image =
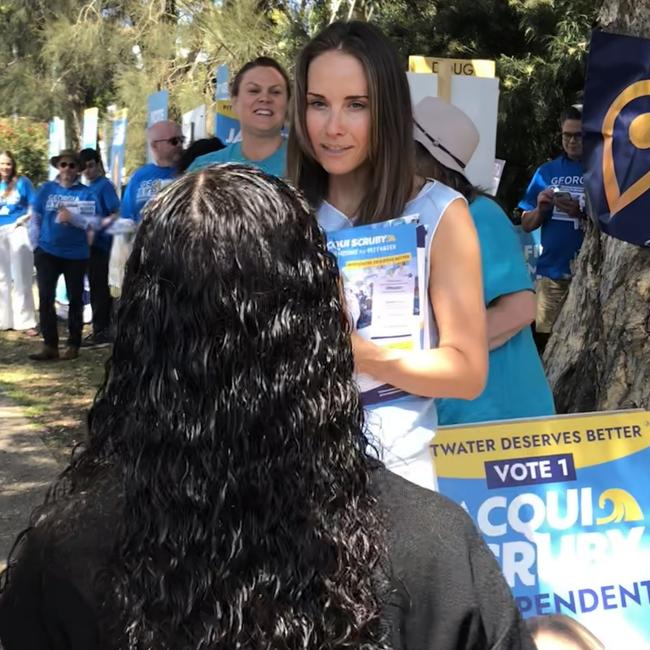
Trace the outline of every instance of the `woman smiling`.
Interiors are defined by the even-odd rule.
[[[285,176],[286,162],[286,142],[281,132],[286,120],[288,100],[290,92],[288,76],[280,64],[272,58],[260,57],[245,64],[234,77],[231,88],[233,110],[239,118],[241,131],[241,141],[229,144],[222,150],[201,156],[193,162],[187,171],[195,171],[209,165],[230,162],[248,164],[259,168],[267,173],[280,177]]]

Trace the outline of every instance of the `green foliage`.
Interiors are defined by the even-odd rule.
[[[25,175],[35,184],[39,184],[47,178],[48,130],[47,124],[31,121],[24,118],[0,118],[0,150],[9,150],[16,159],[19,173]]]
[[[105,116],[108,104],[129,108],[127,171],[142,163],[145,156],[146,99],[151,92],[166,89],[170,92],[170,114],[173,119],[194,107],[212,101],[214,68],[225,62],[235,69],[249,59],[265,54],[278,58],[291,72],[298,51],[307,40],[333,19],[372,19],[394,40],[405,62],[409,54],[496,59],[501,86],[497,156],[507,161],[500,196],[513,208],[535,166],[558,150],[558,115],[565,105],[580,101],[585,57],[591,25],[595,22],[598,3],[589,0],[265,0],[3,0],[0,4],[0,39],[9,60],[0,76],[0,115],[28,115],[43,121],[56,114],[66,119],[72,144],[80,139],[82,109],[97,105]]]
[[[590,30],[596,19],[598,4],[591,0],[441,0],[434,2],[400,0],[382,4],[375,20],[394,40],[405,60],[410,55],[495,59],[497,66],[497,75],[501,82],[496,156],[507,161],[499,192],[500,199],[511,209],[516,206],[535,167],[559,151],[559,115],[566,106],[580,101],[584,80],[584,68]]]

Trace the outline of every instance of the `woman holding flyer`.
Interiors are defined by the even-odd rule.
[[[40,351],[29,355],[32,360],[41,361],[60,359],[69,360],[77,357],[81,341],[83,322],[83,283],[89,257],[89,249],[87,233],[88,218],[93,218],[97,214],[95,196],[92,190],[79,182],[79,175],[83,169],[83,164],[76,151],[65,148],[58,156],[52,157],[50,163],[59,171],[56,179],[43,184],[39,190],[32,207],[33,216],[30,222],[30,237],[33,248],[39,294],[39,314],[44,343]],[[65,351],[59,355],[55,299],[57,281],[60,274],[64,274],[69,302],[68,326],[69,334]]]
[[[368,242],[381,244],[366,248],[366,256],[396,247],[394,259],[400,262],[422,258],[421,269],[410,285],[405,280],[412,269],[401,272],[400,283],[390,284],[390,259],[363,259],[355,268],[378,269],[366,275],[364,291],[372,290],[369,339],[355,333],[353,340],[356,371],[373,387],[362,395],[368,411],[368,424],[388,468],[413,482],[435,489],[435,476],[428,447],[436,427],[435,397],[475,398],[484,386],[487,368],[487,343],[478,240],[464,197],[437,182],[426,182],[415,174],[412,110],[407,78],[392,46],[376,28],[361,22],[331,24],[303,49],[296,68],[296,90],[293,113],[295,122],[289,140],[288,173],[318,209],[319,222],[329,237],[347,228],[376,227],[378,235],[330,241],[330,248]],[[390,325],[384,331],[401,324],[388,304],[409,304],[404,290],[392,302],[385,299],[392,286],[414,287],[409,308],[404,310],[401,337],[374,336],[374,320]],[[412,327],[414,318],[424,322],[424,335],[418,343],[405,341],[404,332]],[[373,276],[381,276],[382,289],[379,293],[381,311],[377,313],[377,293]],[[401,217],[398,231],[377,225]],[[365,281],[356,276],[355,283],[363,286]],[[407,221],[417,230],[408,232]]]

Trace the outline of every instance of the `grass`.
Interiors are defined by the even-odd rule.
[[[73,446],[86,437],[86,414],[104,374],[104,365],[109,355],[109,348],[95,349],[81,349],[79,358],[71,361],[37,362],[29,360],[28,354],[39,349],[42,342],[40,338],[29,338],[19,332],[1,331],[0,336],[0,392],[24,408],[26,414],[40,430],[44,442],[59,459],[66,460]],[[64,342],[67,334],[64,322],[60,327],[60,341]]]

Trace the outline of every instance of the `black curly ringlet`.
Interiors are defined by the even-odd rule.
[[[367,457],[362,411],[352,374],[353,364],[349,330],[341,302],[338,271],[308,204],[284,182],[240,165],[208,168],[175,181],[146,206],[126,272],[113,354],[106,378],[89,415],[90,442],[68,470],[57,492],[81,489],[107,465],[117,468],[122,481],[123,507],[116,545],[105,575],[110,590],[104,606],[120,613],[115,628],[125,648],[287,649],[384,648],[377,574],[384,557],[384,528],[368,483],[373,461]]]

